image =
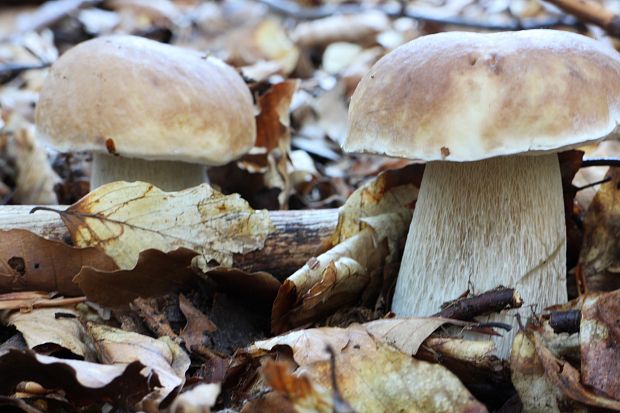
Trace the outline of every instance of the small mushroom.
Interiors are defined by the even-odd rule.
[[[438,312],[442,303],[457,297],[465,291],[482,292],[500,285],[514,288],[523,296],[524,306],[520,313],[525,317],[550,305],[566,301],[566,238],[560,169],[556,152],[603,139],[616,132],[620,116],[620,54],[598,42],[578,34],[549,30],[532,30],[519,32],[488,34],[450,32],[421,37],[396,49],[377,62],[363,79],[352,97],[349,114],[349,130],[344,147],[347,151],[381,154],[427,162],[407,240],[391,309],[399,316],[425,316]],[[511,335],[499,343],[499,354],[506,357],[511,347]],[[491,317],[515,325],[514,315]]]
[[[177,190],[201,184],[205,178],[205,165],[222,165],[241,156],[253,146],[256,138],[254,108],[250,91],[235,70],[214,57],[138,37],[120,35],[99,38],[82,43],[66,52],[53,66],[41,92],[35,115],[38,136],[61,151],[90,151],[94,152],[91,176],[91,188],[117,180],[139,180],[149,182],[166,190]]]

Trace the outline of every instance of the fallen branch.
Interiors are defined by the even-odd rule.
[[[600,4],[590,0],[546,0],[553,4],[565,12],[574,15],[580,20],[586,23],[591,23],[601,27],[609,34],[616,37],[620,37],[620,16],[608,10]]]
[[[593,158],[583,159],[581,166],[582,168],[589,167],[604,166],[615,167],[620,166],[620,158],[610,157],[605,157],[603,158]]]
[[[325,209],[321,210],[285,211],[270,211],[270,217],[275,228],[274,232],[268,236],[263,249],[234,257],[234,266],[243,270],[251,272],[258,271],[266,271],[281,279],[285,278],[300,268],[311,258],[325,251],[329,245],[330,239],[337,223],[338,215],[337,209]],[[49,239],[70,242],[68,231],[57,213],[46,211],[41,211],[31,214],[32,206],[1,206],[0,211],[0,230],[5,230],[18,228],[28,230]],[[57,209],[65,209],[67,206],[56,206]]]
[[[41,62],[43,63],[29,64],[9,63],[0,66],[0,84],[3,84],[13,79],[20,74],[26,71],[31,70],[42,69],[47,67],[51,64],[45,62]]]
[[[433,316],[469,321],[478,316],[511,308],[520,308],[523,302],[519,294],[513,288],[500,287],[472,297],[461,298],[442,304],[442,310]]]
[[[351,14],[360,13],[371,10],[379,10],[392,17],[408,17],[418,20],[438,24],[483,29],[488,30],[509,31],[542,28],[547,28],[559,26],[574,26],[578,22],[570,16],[561,16],[542,19],[533,19],[521,20],[516,18],[508,22],[496,23],[480,20],[473,20],[456,16],[446,17],[439,17],[417,10],[413,7],[402,8],[394,5],[380,6],[370,8],[359,4],[342,4],[334,5],[330,4],[314,7],[304,7],[288,0],[258,0],[266,5],[274,12],[301,20],[311,20],[323,18],[337,14]]]
[[[557,334],[564,332],[572,334],[578,332],[579,330],[581,318],[581,310],[570,310],[568,311],[562,311],[552,312],[550,316],[549,323],[553,329]]]

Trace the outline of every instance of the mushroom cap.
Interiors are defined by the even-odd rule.
[[[343,146],[346,151],[373,153],[424,161],[440,160],[459,161],[473,161],[502,155],[554,152],[578,146],[586,142],[601,140],[616,132],[620,117],[620,54],[601,43],[581,35],[551,30],[532,30],[528,31],[487,34],[448,32],[421,37],[401,46],[379,60],[361,81],[352,97],[349,111],[348,134]]]
[[[138,37],[121,35],[99,38],[82,43],[66,52],[53,65],[41,92],[35,115],[38,135],[60,151],[89,151],[108,152],[126,157],[153,160],[180,161],[210,165],[221,165],[241,156],[253,146],[256,138],[256,129],[252,97],[242,78],[234,69],[217,59],[197,52]]]

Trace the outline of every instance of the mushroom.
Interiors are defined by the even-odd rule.
[[[256,134],[252,96],[240,75],[232,68],[214,57],[138,37],[121,35],[99,38],[82,43],[66,52],[53,65],[41,92],[35,115],[38,136],[61,151],[94,151],[90,184],[92,188],[117,180],[139,180],[152,183],[165,190],[177,190],[201,184],[205,178],[205,165],[222,165],[241,156],[254,145]]]
[[[361,82],[351,99],[347,139],[343,145],[346,151],[381,154],[427,162],[403,255],[391,309],[399,316],[427,316],[439,311],[441,304],[471,289],[482,292],[500,285],[516,288],[527,306],[539,311],[547,306],[566,301],[566,240],[561,175],[556,152],[603,139],[616,132],[620,116],[620,57],[615,51],[598,42],[580,35],[552,30],[532,30],[519,32],[484,34],[450,32],[421,37],[392,51],[375,64]],[[511,339],[498,341],[498,354],[506,356],[510,349]],[[514,324],[514,317],[493,315],[493,319]],[[524,307],[523,315],[531,315],[531,308]]]

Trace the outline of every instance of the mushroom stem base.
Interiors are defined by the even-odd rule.
[[[512,310],[504,314],[477,318],[481,321],[499,321],[516,326],[515,312],[519,311],[524,319],[550,305],[565,302],[567,298],[565,259],[566,238],[561,178],[557,154],[537,156],[511,156],[466,163],[431,162],[426,167],[406,244],[391,309],[399,316],[426,316],[438,312],[442,303],[456,298],[468,290],[472,293],[480,293],[501,285],[516,289],[523,299],[525,305],[519,310]],[[497,341],[499,357],[508,357],[516,327],[512,333],[507,333]]]
[[[106,154],[94,153],[91,172],[91,188],[93,189],[110,182],[119,181],[142,181],[150,183],[166,191],[177,191],[198,185],[204,182],[206,178],[205,167],[201,165],[171,161],[151,161],[113,156]]]

